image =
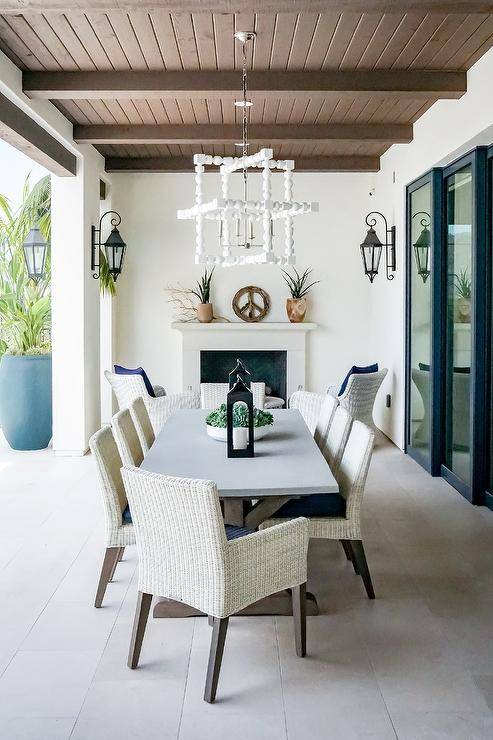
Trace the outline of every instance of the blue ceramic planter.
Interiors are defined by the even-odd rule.
[[[20,356],[4,354],[0,364],[0,426],[10,446],[17,450],[35,450],[47,447],[52,437],[52,370],[51,355],[36,355]]]

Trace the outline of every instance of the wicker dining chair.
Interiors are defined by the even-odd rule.
[[[123,555],[126,546],[135,544],[134,526],[123,521],[123,513],[127,506],[127,500],[121,474],[122,462],[111,427],[107,426],[95,433],[88,442],[95,461],[105,513],[105,543],[106,549],[95,599],[95,607],[101,607],[107,585],[112,579],[116,568]]]
[[[122,409],[112,417],[112,425],[114,435],[123,465],[129,465],[138,467],[142,463],[144,456],[138,433],[132,417],[130,409]]]
[[[300,657],[306,653],[306,612],[305,608],[308,535],[308,525],[305,519],[297,519],[264,532],[254,532],[228,541],[216,486],[212,481],[184,479],[146,472],[141,469],[124,467],[122,473],[134,520],[139,560],[138,598],[128,661],[129,668],[137,668],[146,624],[153,595],[163,596],[187,604],[208,615],[212,622],[212,636],[204,698],[208,702],[213,702],[215,698],[229,617],[262,598],[288,588],[292,589],[296,652]]]
[[[200,408],[208,410],[213,410],[219,407],[221,404],[226,403],[229,387],[229,383],[200,383]],[[251,385],[254,406],[258,409],[264,409],[265,393],[265,382],[252,382]]]
[[[343,394],[338,397],[339,405],[348,410],[352,417],[373,428],[374,428],[373,413],[373,409],[377,393],[387,374],[387,368],[374,373],[354,374],[349,377],[346,388]],[[339,390],[338,386],[330,386],[327,391],[336,396]]]
[[[148,452],[155,440],[155,436],[149,416],[143,398],[139,397],[138,399],[134,400],[130,406],[130,411],[140,442],[144,456]]]
[[[311,392],[299,390],[293,393],[289,399],[289,408],[299,410],[303,418],[311,433],[315,433],[317,423],[324,400],[325,396]]]
[[[325,499],[334,512],[339,504],[343,504],[338,515],[328,515],[308,516],[310,538],[320,538],[338,540],[342,543],[348,560],[352,561],[355,572],[361,576],[369,598],[374,599],[375,595],[363,545],[361,527],[361,511],[363,495],[374,444],[374,433],[372,429],[356,420],[352,425],[336,478],[339,484],[340,494],[327,494]],[[285,516],[281,517],[277,515],[259,525],[261,530],[278,524],[286,520]],[[295,500],[297,505],[296,516],[303,516],[303,499]],[[289,506],[289,502],[282,507],[281,511]]]
[[[325,445],[326,436],[338,405],[338,401],[336,397],[328,393],[327,393],[323,400],[319,413],[314,432],[314,440],[321,451]]]
[[[337,407],[334,413],[331,423],[326,432],[326,435],[322,443],[322,452],[334,476],[338,476],[337,475],[352,425],[352,419],[348,411],[341,407]]]
[[[120,409],[129,408],[137,398],[142,398],[150,418],[154,434],[157,435],[168,418],[179,409],[200,408],[200,395],[194,391],[163,396],[154,398],[148,394],[142,377],[138,375],[119,375],[105,370],[104,375],[112,387]]]

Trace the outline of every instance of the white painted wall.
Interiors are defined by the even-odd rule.
[[[125,266],[117,285],[117,360],[127,366],[143,365],[148,371],[152,382],[163,384],[169,392],[181,391],[181,372],[179,352],[179,334],[171,329],[172,312],[165,289],[168,284],[190,286],[201,273],[201,268],[194,265],[194,223],[176,220],[176,210],[193,204],[194,180],[193,174],[118,174],[113,176],[112,195],[114,207],[122,214],[121,234],[128,244]],[[295,242],[299,269],[314,267],[314,278],[321,280],[311,293],[308,319],[319,324],[319,328],[308,335],[307,388],[321,392],[332,382],[339,382],[353,363],[360,364],[380,359],[371,347],[369,315],[370,285],[362,270],[359,247],[365,233],[361,212],[369,189],[369,176],[364,174],[319,174],[297,173],[295,177],[295,200],[319,200],[321,212],[295,218]],[[285,302],[288,293],[278,267],[257,265],[216,269],[213,296],[217,314],[238,321],[231,308],[232,297],[239,288],[252,283],[263,288],[271,295],[272,309],[266,321],[286,321]],[[205,178],[205,198],[220,192],[217,176],[209,173]],[[273,187],[280,192],[282,184],[280,175]]]
[[[377,357],[390,371],[384,391],[392,394],[393,401],[390,410],[379,404],[376,413],[376,422],[401,448],[404,443],[404,275],[405,243],[405,186],[434,166],[445,165],[476,146],[493,143],[493,98],[491,92],[491,81],[493,77],[493,50],[491,50],[468,71],[468,92],[459,100],[439,101],[414,125],[414,141],[410,144],[392,146],[382,158],[380,172],[373,176],[374,197],[365,199],[365,207],[383,211],[391,223],[397,226],[397,259],[398,267],[394,282],[388,282],[380,275],[375,281],[371,294],[371,344]]]

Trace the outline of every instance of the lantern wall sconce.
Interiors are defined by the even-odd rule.
[[[431,217],[429,213],[424,211],[415,213],[412,217],[413,219],[418,216],[422,216],[420,223],[423,228],[417,240],[413,244],[414,252],[418,275],[420,275],[425,284],[431,272],[430,267],[430,259],[431,253],[430,249],[431,239],[430,233]]]
[[[45,273],[46,256],[48,251],[48,245],[43,237],[38,224],[32,227],[22,245],[25,263],[29,278],[38,283],[44,277]]]
[[[100,278],[100,250],[104,250],[105,255],[109,271],[115,282],[121,273],[126,249],[126,244],[121,237],[117,227],[121,222],[121,216],[115,211],[107,211],[101,217],[99,223],[99,229],[92,225],[91,230],[92,237],[91,266],[94,280]],[[101,242],[101,230],[103,218],[113,213],[111,221],[112,230],[104,243]]]
[[[369,213],[366,217],[365,221],[369,228],[366,236],[363,242],[360,246],[365,275],[367,275],[372,283],[378,272],[383,247],[385,247],[386,263],[386,276],[388,280],[393,280],[395,275],[391,274],[396,271],[396,231],[393,225],[389,230],[387,220],[383,214],[375,211]],[[374,228],[377,222],[376,216],[380,216],[384,222],[385,228],[385,243],[381,242]]]

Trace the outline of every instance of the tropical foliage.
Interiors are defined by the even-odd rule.
[[[50,176],[46,176],[40,180],[31,188],[28,176],[25,182],[23,190],[22,204],[18,211],[13,211],[7,198],[0,196],[0,353],[8,352],[16,354],[37,354],[50,352],[51,308],[50,285],[51,279],[51,267],[49,249],[47,254],[44,277],[37,284],[29,278],[25,264],[22,245],[30,229],[34,224],[38,224],[44,238],[49,244],[51,233],[50,204],[51,200]]]
[[[472,282],[467,269],[465,269],[454,275],[455,281],[455,288],[458,296],[464,299],[469,300],[471,299],[472,291]]]
[[[196,297],[198,297],[201,303],[210,303],[211,282],[215,268],[214,266],[209,274],[206,267],[204,274],[200,280],[201,281],[196,281],[197,286],[197,290],[190,290]]]
[[[210,413],[206,418],[206,424],[214,427],[225,428],[227,425],[227,406],[223,403],[215,410]],[[248,421],[247,406],[242,401],[233,405],[233,427],[248,427]],[[273,414],[256,408],[254,410],[254,427],[257,428],[267,426],[273,424]]]

